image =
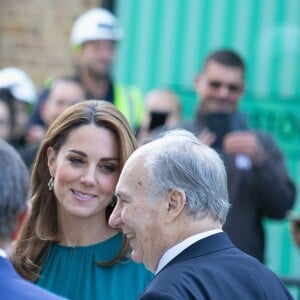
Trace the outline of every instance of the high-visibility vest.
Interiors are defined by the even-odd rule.
[[[113,83],[114,101],[114,105],[122,112],[133,129],[137,129],[140,125],[143,117],[144,106],[142,93],[137,87],[133,86],[126,87],[119,83]]]

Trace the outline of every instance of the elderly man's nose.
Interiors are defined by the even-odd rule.
[[[117,204],[114,209],[111,215],[110,216],[109,221],[108,221],[110,226],[113,228],[121,228],[122,222],[121,215],[121,211],[118,204]]]

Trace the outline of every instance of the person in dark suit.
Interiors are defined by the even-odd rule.
[[[225,222],[229,207],[226,172],[223,162],[216,151],[202,143],[190,132],[178,129],[167,133],[163,136],[138,148],[126,162],[118,181],[115,193],[118,200],[108,223],[113,227],[120,228],[130,241],[132,259],[137,262],[142,262],[155,276],[138,299],[257,299],[270,299],[274,300],[293,299],[287,289],[276,275],[259,261],[236,248],[222,228]]]
[[[29,174],[26,166],[14,148],[5,141],[0,139],[0,228],[0,288],[1,294],[0,298],[3,300],[18,299],[26,300],[41,299],[58,300],[63,298],[57,296],[40,288],[33,284],[25,280],[18,275],[9,259],[12,241],[16,239],[23,225],[27,220],[30,214],[30,206],[27,201],[29,193]]]

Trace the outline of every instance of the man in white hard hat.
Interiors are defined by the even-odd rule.
[[[116,45],[121,39],[123,34],[118,21],[112,13],[105,9],[101,8],[93,8],[79,16],[75,21],[71,31],[70,40],[74,55],[75,69],[75,78],[82,83],[86,90],[86,95],[87,99],[100,99],[112,102],[126,116],[133,129],[139,127],[143,114],[143,103],[141,91],[136,87],[127,87],[113,80],[110,73],[114,57]]]
[[[120,41],[122,34],[121,29],[116,19],[109,11],[99,8],[95,8],[90,10],[78,17],[73,26],[71,33],[70,40],[74,53],[75,63],[80,74],[80,78],[85,84],[91,94],[101,98],[106,96],[108,89],[108,77],[113,60],[115,50],[116,42]]]

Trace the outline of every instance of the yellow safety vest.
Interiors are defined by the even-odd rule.
[[[117,83],[113,83],[114,101],[114,105],[124,114],[132,128],[136,129],[140,126],[143,116],[144,107],[143,98],[141,91],[137,87],[133,86],[125,87],[124,85]]]

